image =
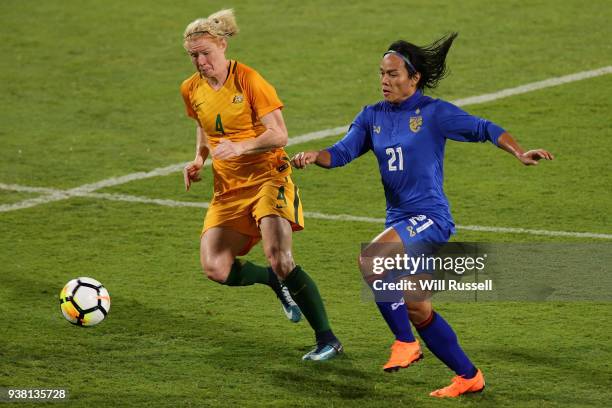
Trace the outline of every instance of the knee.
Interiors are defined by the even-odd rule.
[[[211,267],[213,268],[207,268],[203,269],[204,274],[208,279],[221,284],[225,283],[228,277],[229,273],[229,268]]]
[[[432,308],[431,303],[427,302],[407,302],[407,307],[410,320],[413,324],[417,325],[427,320],[430,316],[432,312]]]
[[[290,251],[285,251],[281,250],[279,246],[271,246],[265,249],[266,256],[271,267],[274,272],[280,279],[284,279],[295,268],[295,264],[292,255]]]
[[[361,255],[360,254],[357,258],[357,263],[359,270],[363,273],[361,274],[365,276],[365,274],[364,272],[367,266],[367,262],[365,257]]]
[[[378,280],[386,280],[393,276],[388,275],[387,271],[379,264],[376,257],[369,256],[359,255],[357,259],[357,263],[363,279],[366,284],[371,285]],[[382,257],[377,259],[383,259]]]
[[[368,258],[361,255],[360,254],[357,258],[357,265],[361,273],[363,279],[367,282],[369,282],[375,278],[377,276],[373,276],[372,273],[370,266],[372,261]]]
[[[201,262],[202,270],[204,274],[208,279],[218,283],[224,283],[228,278],[231,267],[231,265],[227,265],[216,262],[212,262],[203,258],[202,257]]]

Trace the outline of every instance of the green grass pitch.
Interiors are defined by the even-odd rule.
[[[270,290],[264,287],[228,288],[208,282],[201,273],[198,258],[198,236],[205,209],[74,197],[0,213],[0,387],[70,389],[69,406],[279,406],[397,406],[574,407],[610,405],[612,308],[609,302],[440,302],[435,306],[455,328],[465,350],[487,376],[486,392],[452,401],[433,400],[427,393],[448,383],[453,374],[426,350],[425,361],[392,376],[381,371],[392,339],[374,304],[362,301],[356,259],[360,243],[372,239],[384,226],[370,222],[306,219],[306,229],[294,236],[294,257],[317,280],[333,326],[346,348],[345,356],[322,364],[304,364],[299,358],[314,342],[307,324],[287,322]],[[612,5],[606,0],[431,1],[273,2],[65,0],[39,2],[8,0],[0,1],[0,101],[0,184],[63,190],[186,161],[194,156],[194,125],[185,115],[177,87],[194,70],[182,47],[181,36],[186,23],[224,7],[234,7],[242,33],[230,42],[229,55],[257,69],[274,85],[285,104],[284,115],[291,137],[348,124],[364,105],[379,100],[377,64],[386,46],[399,37],[422,45],[452,30],[461,33],[447,59],[452,73],[432,95],[449,100],[488,93],[532,82],[612,65]],[[448,142],[445,165],[445,187],[457,224],[610,234],[612,135],[610,124],[612,75],[604,75],[465,108],[502,125],[526,147],[550,149],[557,160],[528,169],[492,146]],[[306,211],[383,218],[385,205],[374,158],[370,155],[331,173],[314,167],[295,174]],[[91,329],[74,328],[61,317],[57,298],[62,285],[76,276],[90,276],[104,283],[113,298],[108,320]],[[211,173],[207,168],[203,180],[187,195],[179,173],[129,182],[95,191],[177,201],[206,202],[211,198]],[[483,242],[605,244],[611,240],[460,229],[453,240]],[[41,192],[1,188],[0,207],[41,197]],[[289,153],[326,146],[341,137],[337,135],[288,148]],[[261,246],[255,247],[248,259],[263,263]],[[23,402],[15,406],[41,405]]]

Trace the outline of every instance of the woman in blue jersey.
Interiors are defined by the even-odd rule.
[[[371,150],[377,159],[387,202],[386,229],[371,242],[370,247],[379,246],[382,252],[399,245],[402,252],[411,256],[417,256],[446,242],[454,232],[454,224],[443,188],[443,162],[446,139],[465,142],[490,142],[514,156],[524,165],[536,165],[540,159],[553,160],[553,155],[542,149],[524,151],[509,133],[492,122],[470,115],[451,103],[423,95],[425,88],[434,89],[446,73],[445,57],[458,34],[454,33],[426,46],[420,47],[402,40],[392,43],[384,54],[380,64],[380,80],[384,100],[366,107],[357,115],[345,137],[330,147],[322,150],[298,153],[291,161],[296,168],[303,168],[312,163],[328,169],[345,165]],[[398,299],[376,297],[378,308],[397,339],[392,345],[390,360],[382,367],[386,371],[395,371],[406,367],[422,358],[421,349],[411,330],[410,321],[430,351],[456,373],[450,385],[432,392],[433,397],[456,397],[465,393],[483,391],[485,383],[482,372],[478,370],[463,351],[452,328],[432,307],[430,297],[402,296],[401,291]],[[360,269],[372,271],[371,259],[364,256],[362,251]],[[371,276],[365,276],[367,281],[372,282]]]

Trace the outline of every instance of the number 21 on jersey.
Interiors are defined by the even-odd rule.
[[[401,146],[394,148],[390,147],[385,150],[386,154],[389,155],[388,166],[388,170],[391,171],[403,170],[403,159],[402,150]]]

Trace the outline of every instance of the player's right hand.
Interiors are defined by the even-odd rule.
[[[190,163],[184,168],[183,172],[185,188],[188,193],[192,182],[197,182],[201,180],[200,173],[204,163],[204,159],[199,155],[195,160]]]
[[[319,151],[310,151],[308,152],[299,152],[291,159],[291,163],[293,167],[300,169],[304,168],[308,165],[315,163],[319,155]]]

